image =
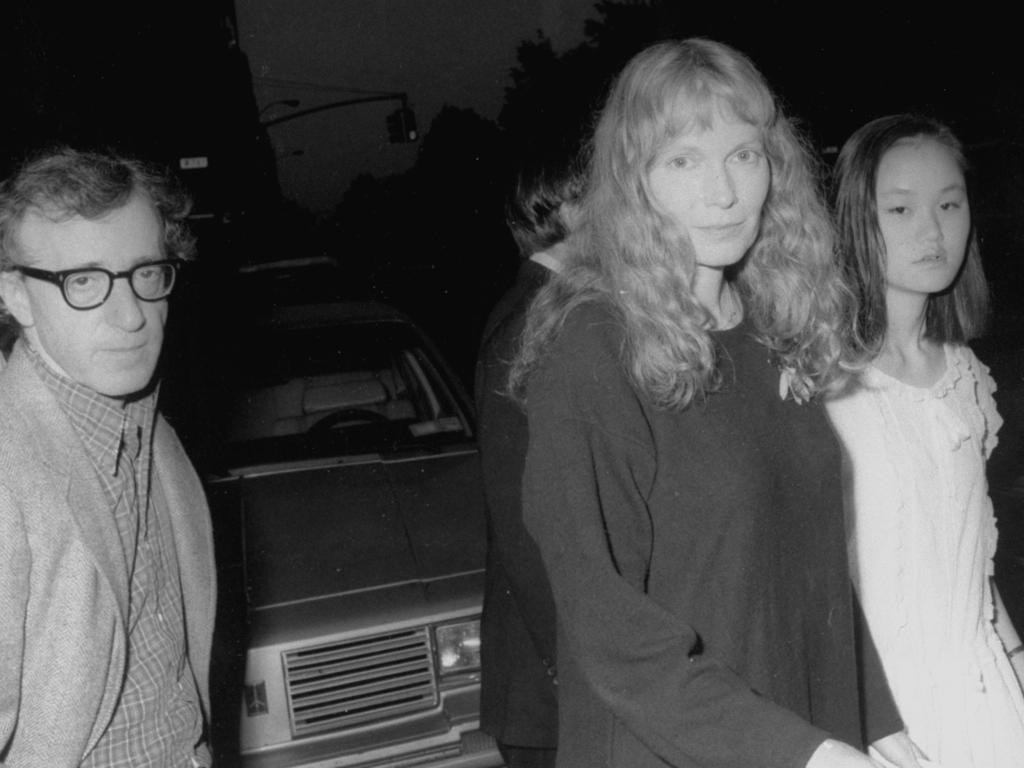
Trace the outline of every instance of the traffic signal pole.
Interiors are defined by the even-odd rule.
[[[396,100],[401,102],[401,107],[393,113],[389,114],[387,119],[390,138],[392,142],[404,142],[415,141],[418,136],[416,128],[414,114],[407,104],[407,94],[400,92],[382,92],[377,94],[361,96],[327,103],[289,113],[260,123],[262,127],[266,128],[323,111],[357,104],[384,101]]]

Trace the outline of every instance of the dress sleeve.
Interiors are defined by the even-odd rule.
[[[640,741],[668,765],[802,767],[827,735],[791,712],[756,695],[746,682],[709,654],[701,653],[697,631],[687,621],[663,608],[646,594],[644,567],[653,541],[647,499],[656,471],[656,458],[641,404],[620,369],[616,356],[564,331],[563,338],[529,382],[528,399],[530,442],[523,482],[525,524],[538,543],[552,586],[559,623],[565,644],[558,653],[570,656],[592,694]]]
[[[1003,424],[1003,419],[999,413],[993,396],[997,389],[996,383],[990,372],[989,367],[980,361],[969,347],[964,346],[962,350],[968,361],[970,369],[976,382],[976,399],[984,421],[984,435],[983,439],[984,453],[986,459],[990,458],[998,442],[998,433]]]

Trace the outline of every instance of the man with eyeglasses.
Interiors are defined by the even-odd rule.
[[[0,766],[23,766],[208,766],[211,760],[205,738],[215,582],[209,515],[201,485],[176,436],[157,411],[157,371],[170,297],[181,263],[194,249],[184,224],[189,201],[168,179],[145,164],[121,157],[61,149],[29,161],[0,188],[0,308],[17,327],[19,336],[0,376]]]

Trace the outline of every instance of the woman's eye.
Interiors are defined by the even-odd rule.
[[[670,165],[676,168],[689,168],[692,164],[690,158],[684,157],[676,157],[670,160]]]
[[[907,206],[894,206],[887,209],[886,208],[886,212],[891,214],[898,215],[904,215],[907,211]]]
[[[742,163],[752,162],[757,160],[760,156],[758,152],[752,149],[739,150],[735,155],[736,160]]]
[[[961,207],[961,203],[958,201],[947,201],[947,202],[940,204],[940,209],[944,211],[959,210]]]

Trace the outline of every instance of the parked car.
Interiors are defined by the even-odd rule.
[[[229,350],[231,377],[224,400],[224,448],[208,485],[217,543],[221,597],[214,679],[214,746],[220,756],[225,739],[238,742],[237,760],[248,768],[287,766],[428,766],[432,768],[468,768],[502,765],[493,740],[478,730],[480,631],[485,536],[483,499],[470,401],[432,344],[412,322],[384,304],[350,303],[278,307],[252,328],[246,341]]]

